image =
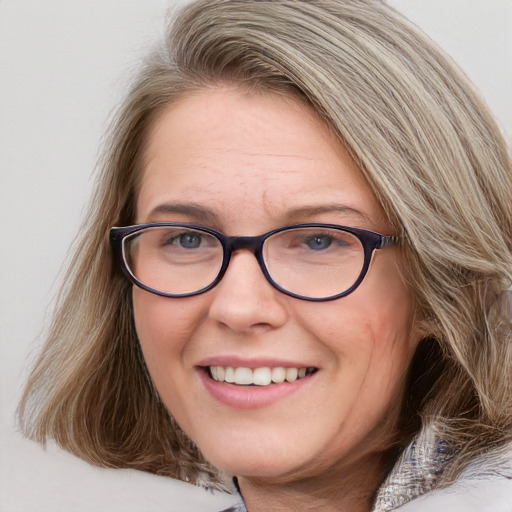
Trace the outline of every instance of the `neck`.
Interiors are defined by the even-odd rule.
[[[278,512],[291,510],[333,512],[371,512],[375,491],[383,479],[386,469],[386,465],[382,457],[377,460],[370,458],[366,460],[360,460],[348,472],[347,468],[330,468],[322,473],[310,478],[305,477],[293,480],[279,481],[271,479],[239,477],[239,484],[248,512]]]

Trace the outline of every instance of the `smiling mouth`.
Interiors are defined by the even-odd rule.
[[[284,383],[285,382],[291,383],[311,375],[317,371],[317,368],[311,367],[293,368],[295,367],[273,367],[275,368],[265,367],[251,369],[246,367],[207,366],[205,369],[208,375],[217,382],[233,384],[243,386],[266,386]]]

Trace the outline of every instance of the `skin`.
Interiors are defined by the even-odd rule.
[[[201,295],[178,299],[164,298],[133,287],[133,300],[136,325],[146,364],[163,401],[183,429],[214,465],[238,477],[249,510],[304,510],[369,511],[371,495],[384,475],[382,453],[394,431],[405,374],[419,336],[414,327],[412,299],[399,274],[400,254],[396,247],[376,251],[367,277],[354,293],[336,301],[316,303],[291,298],[274,289],[265,279],[253,255],[247,251],[236,252],[220,285]],[[176,102],[162,114],[149,135],[137,204],[137,222],[177,221],[204,224],[230,235],[257,235],[283,225],[306,222],[326,222],[360,227],[384,234],[393,234],[380,205],[353,160],[311,109],[296,100],[275,95],[248,94],[227,86],[199,91]],[[206,389],[201,365],[218,357],[256,363],[262,360],[283,361],[319,369],[298,390],[261,407],[236,408],[219,401]],[[187,205],[188,211],[174,205]]]

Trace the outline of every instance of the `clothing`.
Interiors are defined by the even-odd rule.
[[[220,512],[247,512],[247,511],[242,499],[242,501],[241,502],[233,507],[231,507]]]
[[[512,480],[504,478],[493,478],[463,481],[458,481],[449,487],[428,493],[414,500],[399,508],[396,512],[438,512],[442,511],[457,512],[512,512]]]
[[[220,512],[247,512],[243,498],[239,487],[238,482],[236,477],[234,477],[233,480],[233,485],[236,492],[238,494],[240,498],[240,502],[234,506],[229,508],[222,511]]]
[[[458,512],[512,512],[512,447],[506,451],[490,451],[476,460],[466,468],[455,482],[449,486],[441,489],[435,489],[436,482],[441,474],[444,466],[451,458],[450,452],[427,431],[423,431],[404,452],[378,491],[373,512],[437,512],[441,511]],[[242,496],[240,503],[222,512],[247,512]],[[235,487],[239,490],[235,479]]]
[[[505,478],[493,478],[484,480],[470,481],[463,483],[457,482],[448,488],[434,491],[411,501],[395,510],[399,512],[438,512],[442,511],[457,512],[512,512],[512,481]],[[239,504],[222,512],[247,512],[242,499]]]
[[[469,464],[453,484],[443,489],[436,489],[437,483],[445,467],[454,456],[429,428],[424,428],[411,444],[403,453],[378,491],[373,512],[388,512],[398,510],[402,512],[422,512],[443,510],[471,512],[512,512],[512,446],[507,450],[490,450]],[[469,499],[473,496],[484,496],[492,486],[500,491],[488,497],[483,507],[480,499]],[[452,502],[451,509],[446,507],[442,500]]]

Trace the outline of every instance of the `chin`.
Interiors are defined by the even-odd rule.
[[[315,472],[321,471],[321,449],[308,454],[305,450],[302,443],[287,444],[285,439],[264,440],[260,438],[241,443],[237,442],[232,437],[225,440],[219,440],[212,437],[209,443],[199,446],[203,454],[211,464],[228,474],[242,477],[277,480],[282,481],[291,481],[304,476],[314,468]]]
[[[207,450],[203,451],[204,456],[216,467],[229,474],[240,476],[251,476],[263,478],[268,477],[277,477],[292,471],[298,462],[286,459],[279,455],[277,456],[271,452],[265,450],[241,449],[232,446],[220,453],[218,449],[214,450]]]

